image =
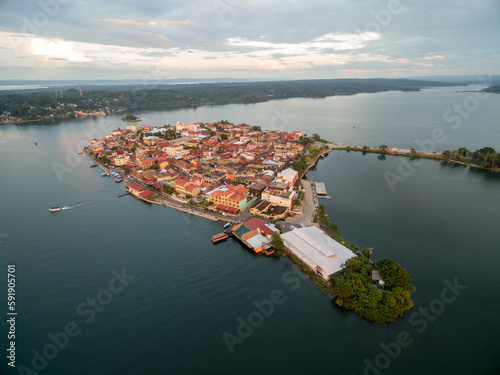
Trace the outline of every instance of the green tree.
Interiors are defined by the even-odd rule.
[[[284,250],[285,248],[285,246],[279,232],[273,232],[272,234],[272,238],[271,245],[277,250]]]
[[[386,152],[387,152],[389,148],[388,147],[387,145],[380,145],[379,148],[381,151]]]
[[[167,184],[163,186],[163,192],[166,194],[171,195],[175,192],[175,188],[170,185],[167,185]]]
[[[385,258],[375,263],[377,267],[380,271],[380,275],[385,282],[386,289],[392,289],[397,287],[401,287],[412,292],[416,289],[411,283],[411,279],[409,275],[405,269],[401,267],[401,265],[388,258]]]

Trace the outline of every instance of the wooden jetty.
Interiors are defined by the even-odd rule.
[[[326,187],[324,182],[316,182],[315,185],[315,189],[318,196],[326,196],[327,194],[327,192]]]
[[[213,243],[217,243],[218,242],[226,239],[232,235],[232,232],[224,232],[222,233],[217,234],[213,236],[212,237],[212,241]]]
[[[123,194],[118,195],[118,198],[130,195],[130,193],[128,192]]]

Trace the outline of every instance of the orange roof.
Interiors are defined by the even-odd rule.
[[[223,192],[221,190],[217,190],[213,192],[210,195],[212,196],[219,197],[221,196]]]
[[[177,180],[176,181],[176,185],[184,186],[190,182],[184,179],[179,179]]]
[[[246,197],[237,193],[235,193],[231,195],[226,199],[237,202],[241,202],[241,201],[246,199]]]

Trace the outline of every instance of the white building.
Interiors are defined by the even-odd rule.
[[[130,131],[137,132],[142,128],[137,124],[128,124],[127,126],[126,124],[126,129]]]
[[[280,193],[266,189],[266,190],[262,192],[261,198],[267,201],[276,205],[291,208],[296,196],[296,192],[292,190],[293,191],[288,191]]]
[[[286,247],[312,269],[319,273],[327,281],[330,276],[342,270],[341,265],[351,258],[356,256],[353,252],[327,235],[318,228],[313,226],[302,228],[297,228],[290,232],[284,233],[281,236]]]
[[[298,172],[290,168],[284,170],[279,173],[279,176],[284,178],[288,181],[290,185],[288,186],[293,186],[296,182],[298,178]]]
[[[121,166],[126,164],[130,161],[130,157],[129,155],[124,153],[124,154],[118,156],[114,158],[113,163],[117,166]]]
[[[176,125],[176,132],[180,133],[183,129],[186,129],[188,131],[194,131],[199,129],[200,128],[200,124],[188,124],[177,122]]]

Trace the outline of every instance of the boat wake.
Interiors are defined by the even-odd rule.
[[[75,208],[86,205],[94,202],[92,201],[89,201],[85,202],[80,202],[73,204],[72,204],[62,207],[62,210],[66,210]]]

